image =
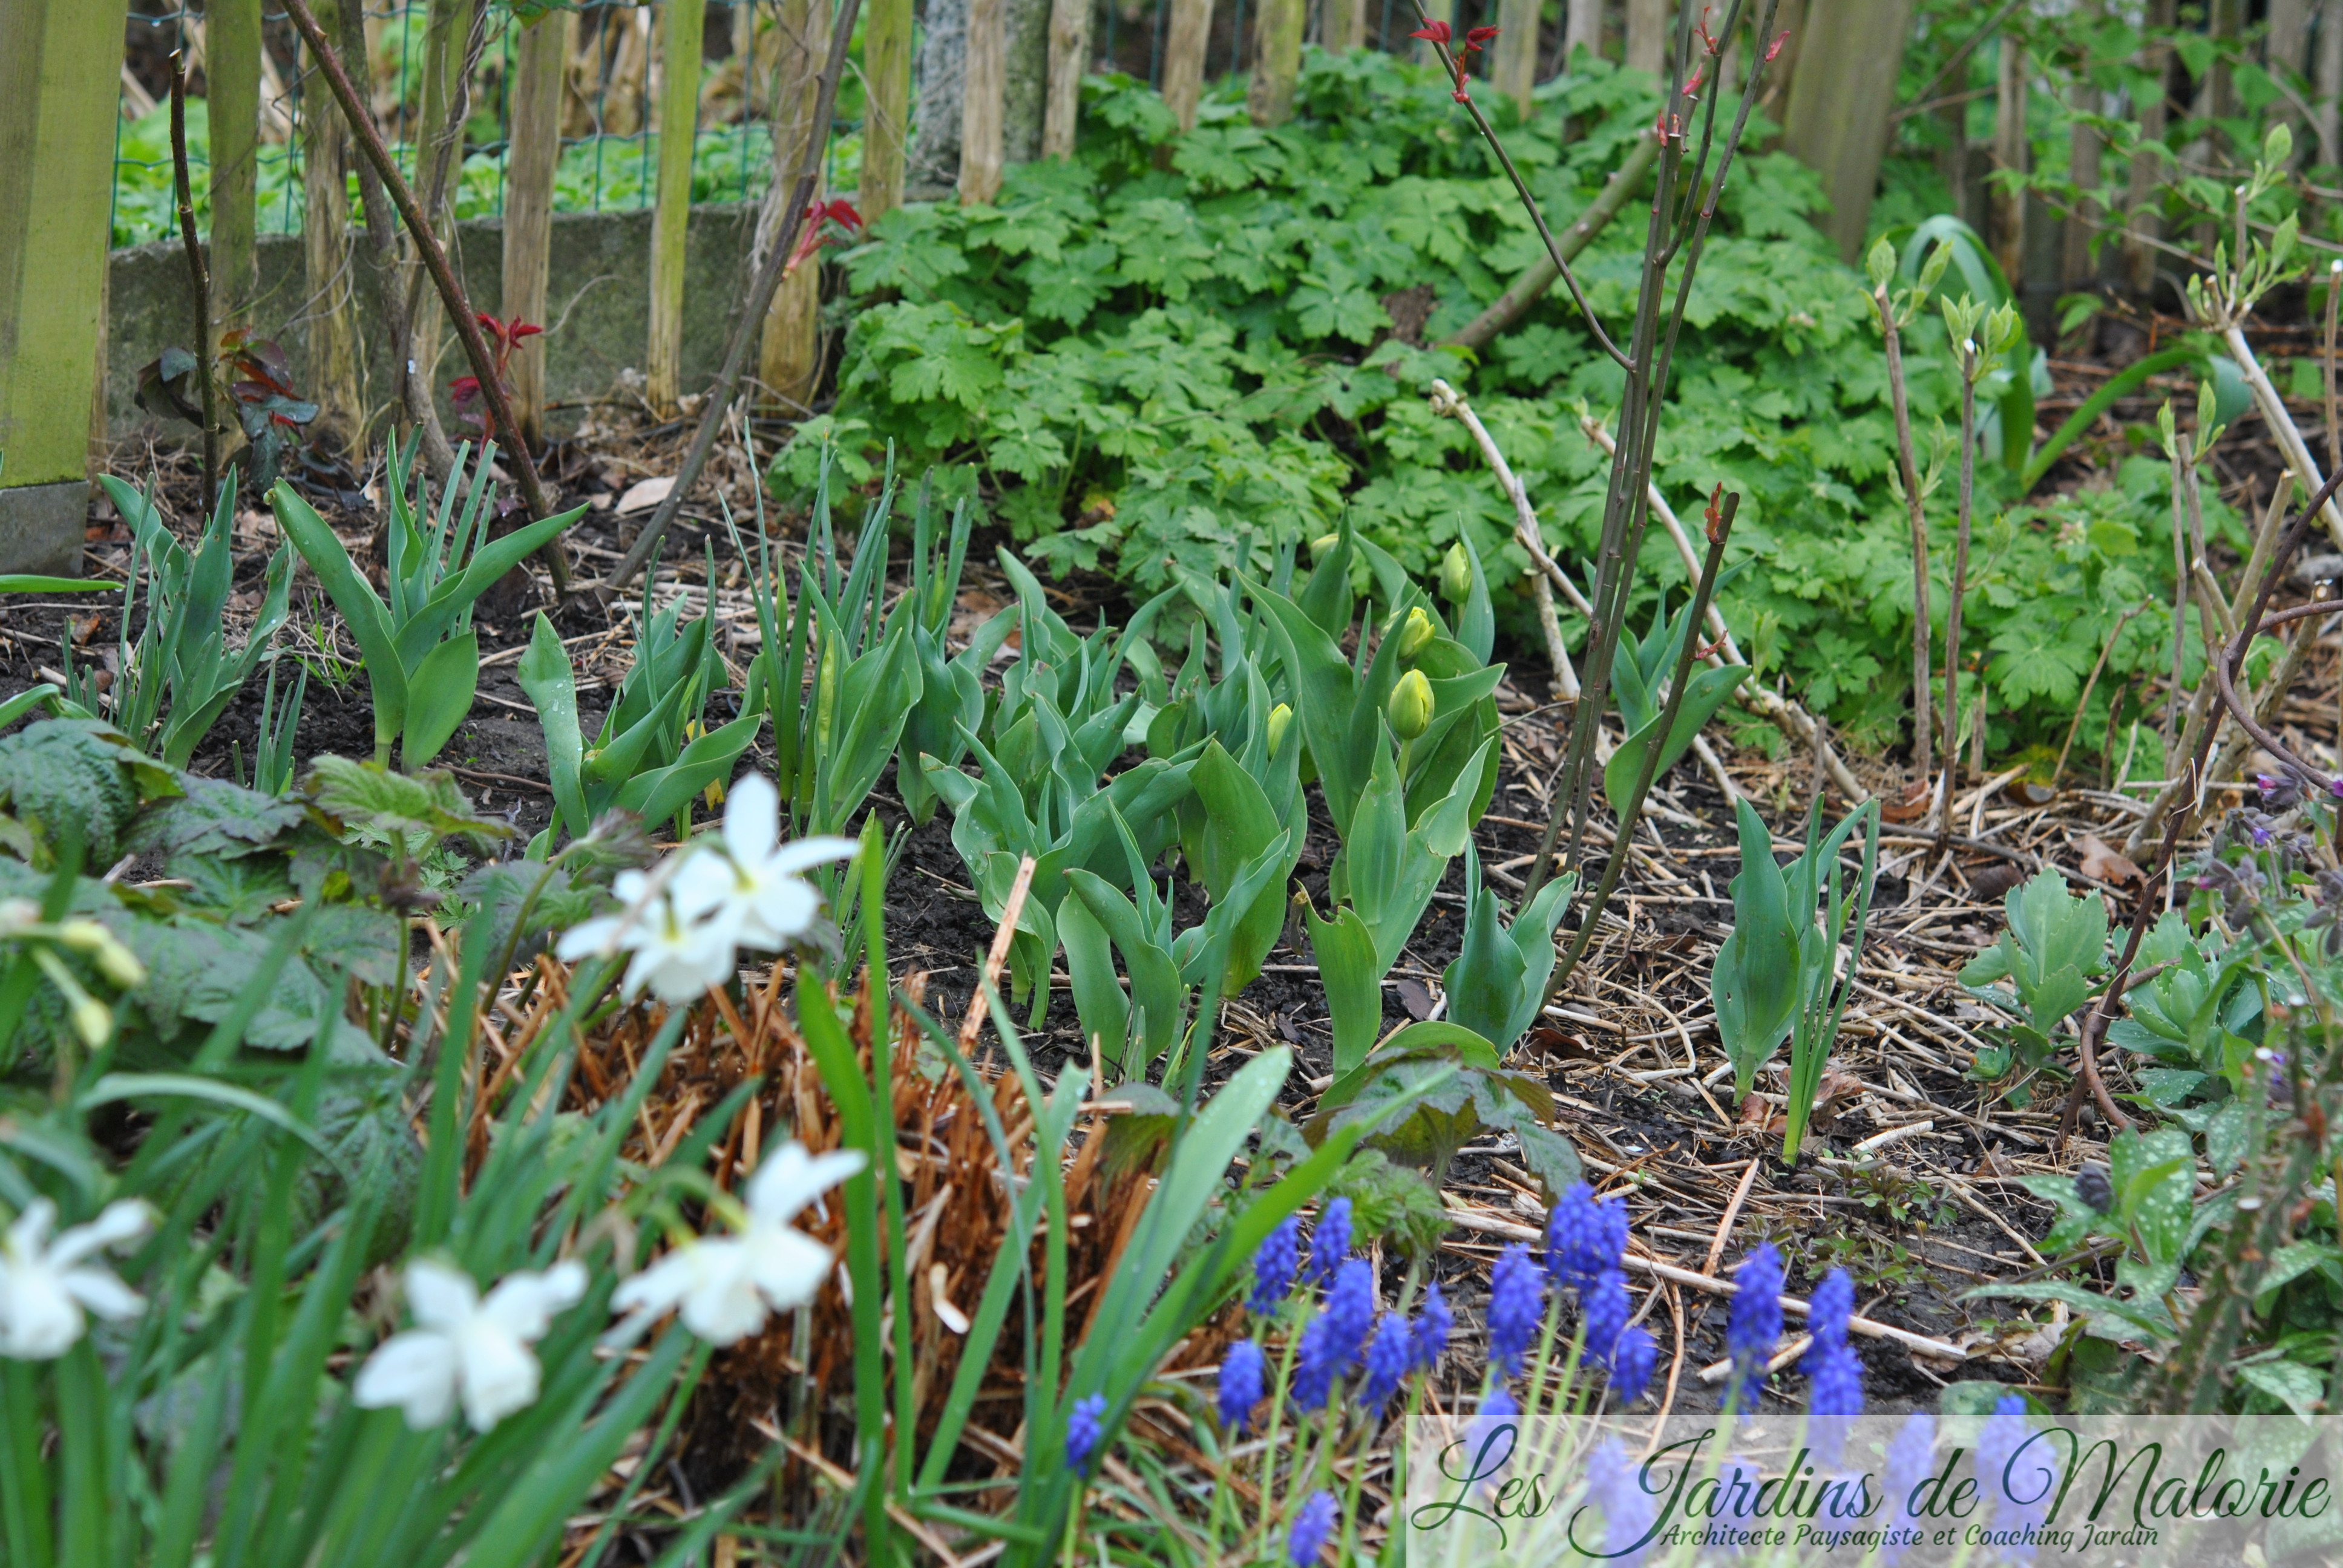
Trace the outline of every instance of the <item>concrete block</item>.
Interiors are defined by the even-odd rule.
[[[72,481],[0,488],[0,574],[79,575],[90,488],[85,481]]]
[[[546,345],[548,401],[556,405],[602,397],[646,363],[651,211],[555,215],[552,226]],[[176,240],[117,250],[112,254],[108,313],[106,405],[110,435],[120,440],[149,430],[166,442],[192,442],[194,427],[175,422],[158,425],[135,404],[138,369],[172,346],[193,346],[186,257]],[[688,231],[680,387],[688,395],[703,391],[717,373],[748,289],[747,261],[753,236],[754,206],[695,206]],[[257,241],[259,287],[252,315],[259,335],[279,341],[292,359],[297,390],[307,390],[302,246],[298,236],[264,235]],[[478,310],[500,314],[502,227],[494,218],[459,223],[456,247],[468,296]],[[371,266],[356,268],[362,402],[381,409],[389,394],[388,341]],[[445,397],[448,383],[470,370],[453,332],[447,331],[432,378],[451,441],[468,434]],[[579,417],[575,408],[548,416],[548,429],[558,436],[573,429]]]

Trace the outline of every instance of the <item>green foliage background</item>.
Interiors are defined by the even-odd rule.
[[[1469,532],[1526,630],[1525,555],[1511,541],[1509,512],[1460,424],[1431,416],[1423,391],[1436,375],[1464,388],[1527,485],[1553,540],[1583,559],[1598,532],[1607,460],[1579,429],[1579,410],[1612,417],[1620,385],[1557,289],[1479,358],[1393,339],[1386,297],[1428,288],[1427,344],[1463,326],[1539,253],[1536,236],[1436,73],[1384,55],[1307,54],[1293,121],[1265,132],[1245,119],[1238,83],[1221,87],[1183,137],[1145,85],[1121,76],[1090,83],[1079,157],[1012,168],[997,206],[936,204],[891,212],[844,261],[850,294],[832,307],[847,329],[836,409],[803,426],[772,473],[785,498],[809,491],[824,442],[872,472],[890,443],[902,465],[969,464],[1021,548],[1055,567],[1111,569],[1141,596],[1168,582],[1172,567],[1264,566],[1276,542],[1328,533],[1347,507],[1363,530],[1423,575],[1459,532]],[[1907,526],[1886,482],[1894,454],[1883,355],[1862,281],[1807,222],[1820,197],[1813,175],[1783,154],[1756,151],[1739,160],[1694,286],[1660,443],[1660,487],[1688,516],[1716,484],[1744,492],[1735,553],[1755,558],[1721,598],[1746,652],[1864,742],[1891,742],[1908,708],[1911,572]],[[2057,741],[2116,618],[2168,584],[2169,551],[2157,552],[2167,473],[2151,447],[2119,464],[2117,482],[2001,515],[1981,496],[1965,647],[1987,650],[1993,748]],[[1526,125],[1500,102],[1488,106],[1556,226],[1584,206],[1652,121],[1657,100],[1648,79],[1596,62],[1543,88]],[[1631,314],[1644,226],[1634,201],[1577,263],[1593,301],[1617,335]],[[1933,311],[1912,330],[1906,354],[1925,467],[1933,427],[1957,425],[1956,381]],[[2093,751],[2125,676],[2168,662],[2168,619],[2145,614],[2126,629],[2077,747]],[[1930,497],[1939,628],[1946,602],[1955,495],[1949,479]],[[1643,594],[1685,581],[1680,560],[1655,527],[1644,558]],[[2145,731],[2138,767],[2158,762]]]

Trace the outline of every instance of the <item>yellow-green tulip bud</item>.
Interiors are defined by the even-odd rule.
[[[1312,539],[1309,546],[1313,561],[1320,559],[1338,544],[1340,539],[1340,533],[1330,533]]]
[[[147,975],[136,955],[100,923],[86,918],[65,920],[59,928],[59,939],[69,948],[92,957],[106,978],[116,986],[126,988],[143,983]]]
[[[110,1009],[94,999],[85,996],[71,1008],[71,1019],[74,1027],[88,1048],[95,1050],[104,1046],[112,1032],[113,1016]]]
[[[1292,710],[1288,704],[1279,703],[1271,711],[1266,721],[1266,737],[1268,750],[1272,757],[1276,755],[1289,729],[1292,717]]]
[[[1428,729],[1434,714],[1435,701],[1429,679],[1419,670],[1410,670],[1396,682],[1386,706],[1386,715],[1395,735],[1403,742],[1413,742]]]
[[[1420,605],[1411,608],[1399,632],[1396,651],[1403,661],[1413,661],[1437,634],[1438,628]]]
[[[1443,558],[1441,571],[1441,585],[1443,595],[1450,603],[1461,605],[1469,598],[1472,586],[1472,568],[1463,545],[1460,541],[1452,545]]]

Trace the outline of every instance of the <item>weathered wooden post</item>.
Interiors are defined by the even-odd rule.
[[[683,287],[703,45],[704,5],[698,0],[668,0],[662,21],[662,75],[659,106],[659,163],[650,263],[649,332],[646,363],[647,397],[661,417],[672,417],[679,407]]]
[[[501,307],[507,317],[546,325],[554,184],[558,159],[566,68],[574,45],[577,13],[566,11],[545,15],[522,30],[515,58],[501,257]],[[544,338],[538,335],[522,339],[511,357],[511,409],[521,436],[535,450],[543,445],[546,395]]]
[[[1671,0],[1625,0],[1624,61],[1627,67],[1661,76],[1666,74],[1677,9]]]
[[[1364,45],[1366,31],[1366,0],[1322,0],[1321,21],[1321,43],[1330,53],[1345,53]],[[1430,0],[1425,10],[1436,19],[1443,19],[1443,10],[1453,10],[1454,0]]]
[[[787,190],[797,176],[808,136],[814,133],[818,85],[831,44],[829,0],[781,0],[778,20],[779,42],[774,76],[776,95],[771,113],[773,175],[777,189]],[[820,268],[817,258],[809,257],[783,277],[763,323],[759,343],[759,380],[785,414],[808,414],[820,373]],[[769,202],[767,216],[777,228],[782,215]],[[817,205],[826,197],[819,182],[812,198]]]
[[[1006,81],[1006,7],[1003,0],[971,0],[969,9],[958,187],[958,199],[967,206],[991,202],[1000,191],[1003,164],[1003,113]]]
[[[1161,95],[1183,134],[1195,128],[1212,10],[1212,0],[1171,0],[1161,79]]]
[[[91,388],[98,379],[114,151],[126,0],[9,0],[0,6],[0,571],[74,572],[78,567],[87,504]]]
[[[1896,82],[1910,26],[1912,0],[1812,0],[1806,9],[1806,37],[1799,50],[1785,115],[1785,149],[1819,173],[1833,211],[1824,226],[1845,258],[1852,263],[1859,253],[1886,144]]]
[[[468,96],[464,77],[473,14],[480,0],[430,0],[425,40],[424,83],[412,183],[427,221],[445,237],[452,225],[465,132],[457,113]],[[421,398],[433,398],[446,319],[440,298],[426,276],[422,263],[411,246],[397,283],[414,301],[409,348]],[[449,149],[447,184],[434,195],[432,177],[439,145],[448,135],[456,138]]]
[[[1498,14],[1499,33],[1493,46],[1490,74],[1493,86],[1503,96],[1512,100],[1524,118],[1528,115],[1536,77],[1538,39],[1541,0],[1501,0]]]
[[[217,0],[206,7],[205,66],[209,128],[210,229],[208,263],[213,290],[213,321],[216,330],[251,325],[250,313],[256,288],[256,175],[261,67],[261,0]]]
[[[347,196],[348,150],[342,116],[322,85],[303,95],[300,129],[303,150],[305,286],[301,314],[306,323],[308,373],[320,410],[315,427],[331,442],[337,442],[361,469],[367,441],[359,387],[354,263]],[[339,0],[318,0],[314,8],[329,34],[340,31]]]
[[[863,11],[863,71],[867,97],[863,156],[857,206],[867,224],[902,203],[911,71],[912,0],[871,0]],[[826,9],[830,0],[813,0]]]
[[[1306,0],[1261,0],[1256,15],[1255,52],[1247,100],[1249,116],[1254,125],[1264,128],[1282,124],[1291,116],[1307,10]]]
[[[1050,20],[1047,92],[1041,149],[1042,157],[1071,157],[1075,150],[1079,116],[1081,83],[1088,55],[1091,9],[1088,0],[1053,0]]]

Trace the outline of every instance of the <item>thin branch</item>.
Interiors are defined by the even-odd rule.
[[[216,507],[219,482],[217,438],[218,430],[214,381],[209,279],[192,206],[185,110],[186,80],[183,55],[176,51],[171,57],[170,129],[177,211],[183,244],[190,272],[196,341],[195,354],[203,422],[203,511],[207,515]]]

